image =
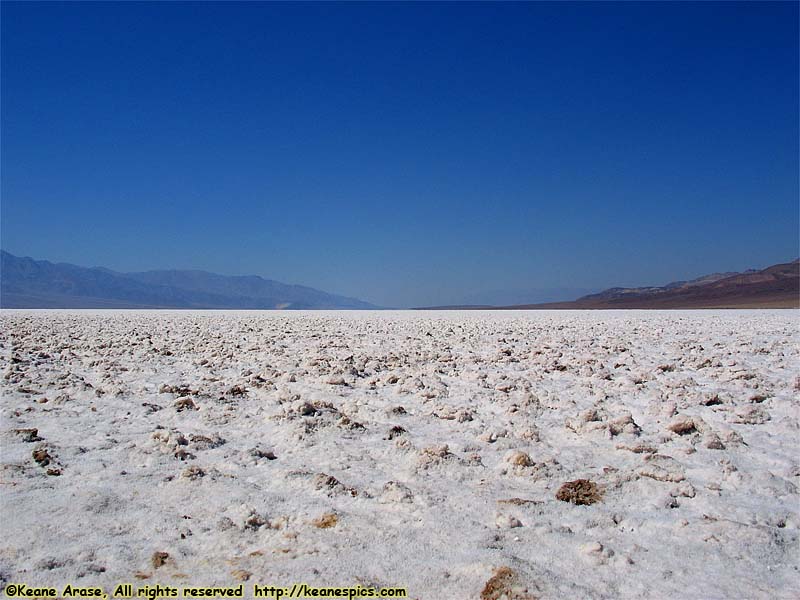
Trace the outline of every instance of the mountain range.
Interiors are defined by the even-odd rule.
[[[164,270],[124,273],[101,267],[92,268],[15,256],[0,250],[0,308],[172,308],[195,309],[375,309],[379,307],[358,299],[336,295],[305,286],[287,284],[255,276],[226,276],[198,270]],[[616,309],[727,308],[800,308],[800,259],[757,270],[715,273],[687,281],[677,281],[661,286],[637,287],[614,287],[570,301],[496,306],[484,304],[434,307],[429,308],[490,309]]]
[[[1,250],[0,271],[0,307],[7,308],[169,308],[200,309],[374,309],[378,307],[362,300],[332,294],[309,287],[287,284],[255,276],[228,276],[195,270],[170,270],[127,273],[116,272],[102,267],[87,268],[69,264],[16,256]]]
[[[596,294],[590,294],[569,302],[565,302],[499,307],[513,309],[538,309],[547,308],[570,309],[612,309],[616,308],[643,309],[736,308],[800,308],[800,259],[787,263],[776,264],[761,270],[750,270],[738,272],[715,273],[687,281],[678,281],[657,287],[611,288]]]
[[[514,310],[555,309],[681,309],[704,308],[800,308],[800,259],[787,263],[776,264],[761,270],[752,269],[741,272],[712,273],[692,280],[672,282],[662,286],[638,287],[613,287],[598,293],[586,295],[571,301],[512,305],[506,306],[472,305],[425,307],[424,310],[454,309],[491,309]]]

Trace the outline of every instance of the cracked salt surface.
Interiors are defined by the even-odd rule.
[[[38,585],[112,585],[119,582],[232,585],[243,581],[278,584],[407,586],[411,598],[697,597],[708,598],[795,597],[800,589],[800,446],[798,313],[794,311],[386,312],[8,311],[0,315],[0,362],[3,370],[0,475],[3,547],[0,551],[0,580]]]

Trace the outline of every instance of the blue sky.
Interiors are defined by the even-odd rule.
[[[656,284],[717,271],[760,267],[798,256],[798,3],[279,4],[275,3],[2,3],[2,247],[12,253],[112,269],[195,268],[230,274],[254,274],[398,306],[541,297],[615,285]]]

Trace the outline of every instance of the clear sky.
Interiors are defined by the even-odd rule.
[[[716,271],[762,267],[798,256],[798,3],[281,4],[277,3],[2,3],[2,248],[16,254],[113,269],[198,268],[228,274],[256,274],[394,306],[504,300],[515,294],[547,295],[549,290],[663,283]]]

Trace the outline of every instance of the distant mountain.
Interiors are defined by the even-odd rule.
[[[680,309],[703,308],[800,308],[800,259],[787,263],[778,264],[764,269],[710,274],[688,281],[676,281],[663,286],[628,288],[614,287],[595,294],[586,295],[572,301],[500,306],[473,305],[427,307],[420,310],[469,309],[528,310],[533,309]]]
[[[86,268],[69,264],[22,258],[1,250],[0,271],[0,307],[7,308],[162,308],[257,309],[373,309],[377,307],[361,300],[331,294],[305,286],[290,285],[256,276],[226,276],[200,271],[152,271],[137,273],[120,273],[102,267]]]
[[[689,281],[674,282],[661,287],[611,288],[597,294],[587,295],[570,302],[510,306],[505,308],[571,308],[575,309],[588,308],[604,309],[615,308],[648,309],[669,308],[800,308],[800,259],[789,263],[777,264],[762,270],[750,270],[739,273],[719,273],[708,275]]]
[[[741,273],[737,272],[716,273],[707,275],[688,281],[678,281],[669,283],[663,286],[640,287],[630,288],[614,287],[595,294],[591,294],[580,297],[577,301],[606,300],[625,298],[640,298],[677,290],[685,290],[692,287],[703,286],[709,284],[735,276],[758,272],[755,270],[749,270]]]

